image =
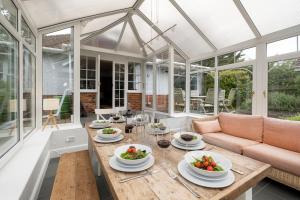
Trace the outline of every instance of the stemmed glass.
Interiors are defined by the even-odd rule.
[[[157,133],[156,136],[156,141],[158,146],[161,150],[162,154],[162,160],[161,164],[163,167],[167,167],[167,163],[168,165],[166,158],[166,152],[168,148],[171,144],[171,138],[172,140],[171,134],[168,128],[164,131],[166,132],[161,133]]]

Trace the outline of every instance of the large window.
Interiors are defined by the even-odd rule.
[[[208,59],[196,62],[191,64],[190,77],[190,112],[198,114],[207,114],[205,115],[213,114],[214,110],[214,93],[215,63],[215,58],[210,58]]]
[[[24,133],[25,135],[32,131],[35,127],[35,90],[36,86],[35,79],[35,58],[33,54],[25,47],[24,46],[23,55],[23,127]]]
[[[256,59],[256,47],[251,48],[247,49],[246,49],[233,52],[218,56],[218,66],[220,66],[242,62],[254,60]]]
[[[285,54],[295,52],[300,51],[299,46],[300,48],[299,41],[299,36],[294,36],[296,37],[292,37],[278,41],[267,44],[267,55],[268,57]]]
[[[162,112],[168,112],[168,105],[169,99],[168,101],[169,89],[169,81],[168,83],[169,77],[169,53],[170,52],[166,51],[157,55],[156,62],[156,110]]]
[[[115,90],[114,92],[115,96],[115,107],[124,107],[125,103],[124,100],[125,102],[125,65],[123,64],[115,63],[115,78],[114,82]]]
[[[54,98],[59,99],[60,103],[58,110],[55,111],[55,114],[58,118],[58,122],[61,123],[72,122],[73,110],[73,83],[74,71],[73,58],[74,54],[73,47],[73,28],[69,28],[63,30],[43,35],[43,99],[48,98]],[[43,116],[47,115],[49,111],[44,111]]]
[[[2,14],[10,23],[13,27],[17,28],[17,24],[18,14],[17,8],[12,1],[13,0],[0,0],[0,14]]]
[[[218,97],[219,112],[227,112],[247,114],[252,114],[252,87],[253,73],[252,66],[246,66],[244,67],[238,68],[219,71],[219,99]]]
[[[152,62],[148,62],[146,63],[145,76],[145,107],[150,108],[154,107],[153,106],[153,78],[154,80],[153,71],[153,64]]]
[[[0,58],[1,64],[2,76],[0,80],[0,158],[11,148],[18,142],[20,138],[19,131],[19,98],[18,94],[19,88],[19,79],[18,72],[19,74],[18,59],[18,43],[16,39],[0,24]]]
[[[297,59],[285,60],[281,61],[271,62],[268,65],[268,116],[278,118],[300,121],[300,60],[298,57]]]
[[[90,90],[95,91],[96,89],[96,59],[95,57],[81,56],[80,59],[80,89],[83,90]]]
[[[26,42],[28,44],[35,50],[36,42],[35,36],[34,35],[26,22],[22,16],[21,27],[21,33],[22,37]]]
[[[128,65],[128,90],[139,91],[141,90],[141,64],[139,63],[129,62]]]
[[[177,112],[183,112],[185,111],[186,87],[186,65],[184,57],[183,59],[175,50],[174,61],[174,111]]]

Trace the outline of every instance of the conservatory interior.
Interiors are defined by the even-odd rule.
[[[119,0],[0,0],[0,199],[6,200],[57,199],[75,200],[120,199],[132,200],[153,199],[186,199],[289,200],[300,199],[300,0],[294,0]]]

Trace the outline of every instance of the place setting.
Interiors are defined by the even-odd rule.
[[[98,130],[96,135],[95,135],[93,139],[95,142],[102,143],[111,143],[121,141],[124,137],[123,133],[122,135],[122,130],[118,128],[103,128],[105,129]]]
[[[190,151],[184,155],[184,159],[179,162],[177,168],[180,175],[187,180],[197,185],[210,188],[222,188],[227,187],[234,183],[235,177],[231,170],[232,166],[232,162],[227,158],[219,153],[208,151]]]
[[[203,149],[206,147],[206,143],[202,140],[202,136],[200,134],[192,132],[181,132],[181,131],[174,134],[171,143],[173,146],[179,149],[186,150],[190,150],[190,151],[194,150],[198,150]]]
[[[126,122],[126,118],[122,115],[118,113],[117,114],[113,114],[109,119],[110,122],[113,123],[122,123]]]
[[[147,127],[147,129],[150,135],[156,135],[165,134],[169,133],[169,131],[166,126],[162,123],[158,122],[157,123],[153,122],[155,123],[149,123]]]
[[[89,126],[90,128],[95,129],[102,129],[111,127],[110,121],[108,120],[94,120]]]
[[[155,161],[154,157],[152,154],[152,149],[149,147],[145,145],[141,144],[128,144],[116,148],[112,157],[110,158],[109,163],[110,167],[114,169],[115,170],[123,172],[139,172],[147,170],[147,171],[141,174],[137,175],[140,176],[147,172],[149,174],[153,173],[155,172],[147,169],[151,168],[154,165]],[[121,181],[125,182],[124,178]],[[134,177],[130,177],[131,179]]]

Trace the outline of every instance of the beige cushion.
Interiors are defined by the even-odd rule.
[[[284,120],[277,119],[271,118],[264,118],[263,142],[270,145],[282,148],[300,153],[300,122]]]
[[[260,144],[258,142],[250,140],[237,137],[229,135],[222,133],[205,133],[207,134],[203,134],[203,140],[208,143],[211,144],[224,148],[239,154],[242,154],[242,149],[247,146],[258,144]]]
[[[258,145],[248,146],[243,149],[243,153],[244,155],[263,162],[270,164],[274,167],[287,172],[300,176],[300,153],[295,152],[265,144],[256,144]]]
[[[192,121],[193,125],[194,131],[201,134],[207,133],[220,132],[221,130],[221,128],[217,119],[213,120],[205,121],[194,120]]]
[[[224,133],[238,137],[256,141],[258,142],[262,142],[263,122],[263,117],[261,116],[247,115],[236,114],[226,113],[220,113],[219,116],[219,120],[222,131]]]

